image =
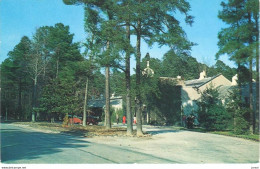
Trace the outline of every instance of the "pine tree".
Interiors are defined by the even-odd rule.
[[[227,3],[223,2],[221,4],[223,10],[219,12],[219,18],[230,26],[221,30],[218,35],[219,39],[218,45],[220,49],[216,56],[218,58],[220,55],[227,54],[231,60],[234,60],[238,65],[238,71],[239,85],[241,89],[241,72],[241,65],[245,64],[249,66],[249,82],[250,107],[251,111],[250,120],[250,129],[251,133],[255,133],[255,113],[253,109],[253,89],[252,85],[253,63],[258,57],[257,53],[258,49],[258,28],[259,8],[258,10],[259,2],[256,0],[229,0]],[[257,60],[257,68],[259,64]]]
[[[26,68],[26,63],[25,59],[28,54],[29,54],[30,50],[30,46],[31,42],[28,37],[24,36],[25,37],[22,37],[20,43],[15,46],[13,50],[8,53],[10,62],[12,64],[8,66],[8,65],[5,64],[6,62],[3,63],[2,67],[6,69],[3,72],[3,76],[6,76],[7,71],[12,74],[7,75],[7,78],[14,80],[12,83],[15,85],[17,84],[17,87],[12,88],[14,89],[18,89],[17,94],[18,92],[18,101],[17,99],[18,106],[14,105],[15,108],[16,106],[16,119],[23,119],[23,114],[25,110],[24,106],[22,104],[22,94],[27,91],[26,87],[28,84],[28,74]]]

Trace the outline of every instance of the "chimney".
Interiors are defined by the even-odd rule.
[[[201,80],[205,78],[206,77],[206,73],[204,69],[200,74],[199,80]]]
[[[232,77],[232,81],[231,84],[232,86],[236,86],[237,85],[238,75],[236,73],[236,75]]]

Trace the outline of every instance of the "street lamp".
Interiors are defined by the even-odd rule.
[[[147,61],[147,67],[142,71],[142,75],[148,78],[151,77],[155,76],[154,75],[154,71],[149,67],[149,61]],[[147,109],[146,105],[143,105],[143,110],[146,108],[147,113],[146,111],[146,118],[148,124],[149,122],[149,117],[150,119],[149,115],[150,116],[148,111],[148,107]]]
[[[147,61],[147,67],[142,71],[142,75],[148,77],[153,77],[154,73],[154,72],[149,66],[149,61]]]

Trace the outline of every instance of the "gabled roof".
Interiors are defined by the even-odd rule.
[[[170,77],[160,77],[161,82],[162,81],[166,81],[172,83],[174,85],[179,86],[183,86],[184,84],[183,80],[181,79]]]
[[[89,107],[102,108],[105,106],[105,100],[104,98],[102,99],[95,99],[95,100],[93,99],[88,101],[88,105]],[[111,105],[115,105],[119,104],[119,101],[117,100],[122,100],[122,98],[123,97],[120,96],[116,97],[110,98],[110,103]]]
[[[205,78],[200,80],[198,79],[193,80],[189,80],[184,82],[186,86],[191,87],[198,88],[211,81],[221,75],[222,75],[221,73],[212,77]]]
[[[229,95],[232,91],[233,88],[237,86],[226,86],[222,85],[217,87],[219,94],[219,98],[224,98],[228,96],[229,96]]]

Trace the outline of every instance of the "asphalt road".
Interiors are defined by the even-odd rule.
[[[5,164],[101,164],[116,163],[125,164],[140,163],[144,164],[159,163],[161,164],[166,163],[174,164],[181,163],[259,163],[259,143],[242,139],[203,133],[184,131],[179,131],[171,129],[163,128],[144,127],[144,129],[153,134],[153,138],[133,138],[111,137],[85,138],[55,133],[51,133],[33,130],[30,128],[1,123],[1,162]]]
[[[86,139],[73,136],[58,134],[38,132],[21,127],[14,126],[10,124],[5,124],[1,123],[1,155],[2,163],[21,164],[81,164],[124,163],[177,163],[177,161],[162,158],[148,154],[135,151],[131,149],[131,147],[128,148],[119,146],[111,146],[104,144],[96,143],[88,141]]]

